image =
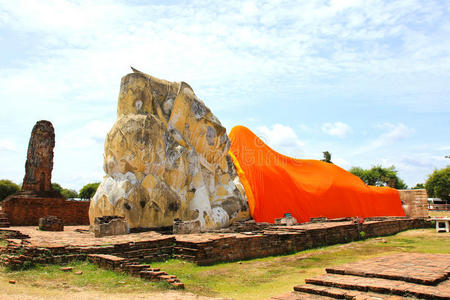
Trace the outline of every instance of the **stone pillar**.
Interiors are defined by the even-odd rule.
[[[428,199],[427,193],[425,189],[415,189],[411,190],[399,190],[399,193],[405,215],[412,218],[424,218],[428,217],[428,206],[427,197]]]
[[[37,122],[33,128],[28,147],[27,158],[25,166],[25,176],[23,181],[22,190],[29,191],[52,191],[51,180],[51,175],[53,167],[53,158],[54,154],[53,151],[55,144],[55,138],[54,129],[52,123],[46,120],[42,120]]]

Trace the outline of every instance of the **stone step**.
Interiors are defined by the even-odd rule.
[[[450,299],[450,290],[449,279],[436,286],[432,286],[410,283],[402,281],[379,278],[371,278],[349,275],[326,274],[313,278],[307,279],[304,281],[308,284],[318,286],[333,287],[341,289],[361,291],[364,292],[371,292],[383,294],[390,294],[402,296],[414,296],[423,299]],[[295,290],[301,290],[302,286],[297,286]],[[310,285],[304,289],[311,288]]]
[[[281,295],[274,296],[266,300],[331,300],[336,299],[326,296],[324,296],[300,292],[293,291],[295,292],[286,293]]]
[[[6,213],[4,213],[0,208],[0,228],[6,228],[10,227],[10,225],[8,217],[7,217]]]
[[[387,266],[381,262],[377,263],[375,258],[371,260],[375,262],[361,263],[362,262],[348,264],[326,268],[326,272],[332,274],[349,275],[374,278],[381,278],[393,280],[397,280],[427,285],[435,285],[447,279],[449,272],[445,271],[446,259],[436,262],[427,260],[426,257],[412,257],[406,262],[400,260],[405,260],[400,255],[399,260],[396,264]],[[410,260],[414,261],[421,266],[420,272],[411,264]],[[383,258],[377,259],[382,261]]]
[[[6,228],[10,227],[10,223],[8,222],[0,222],[0,228]]]
[[[316,296],[327,297],[324,299],[348,299],[346,300],[361,299],[381,300],[390,299],[390,300],[397,299],[407,299],[409,298],[399,296],[395,296],[388,294],[383,294],[371,292],[366,292],[354,290],[341,289],[336,287],[324,286],[308,284],[300,285],[294,287],[294,291],[301,293],[303,295],[307,294]],[[302,297],[297,299],[303,299]],[[308,297],[304,299],[309,299]]]

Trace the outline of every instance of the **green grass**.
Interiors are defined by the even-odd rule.
[[[200,266],[179,260],[173,260],[163,263],[152,264],[153,267],[159,267],[169,273],[177,275],[186,285],[188,291],[201,295],[229,297],[236,299],[261,299],[291,291],[294,285],[304,283],[304,279],[313,276],[324,273],[324,269],[328,266],[341,264],[377,256],[401,252],[444,253],[450,253],[450,243],[448,243],[449,234],[436,234],[432,228],[424,230],[412,230],[388,237],[369,239],[362,241],[310,250],[290,255],[257,259],[246,261],[220,264],[212,266]]]
[[[166,262],[152,263],[152,267],[158,267],[170,274],[177,275],[186,286],[187,291],[199,295],[223,297],[238,299],[262,299],[292,291],[293,286],[304,283],[305,278],[323,274],[326,267],[360,260],[372,257],[404,252],[435,253],[450,253],[449,233],[436,233],[434,229],[407,230],[394,236],[368,239],[361,241],[309,250],[290,255],[270,257],[239,262],[224,263],[211,266],[198,266],[189,262],[178,260],[170,260]],[[89,291],[103,291],[109,294],[160,291],[168,287],[122,274],[100,269],[93,265],[86,262],[77,262],[68,265],[73,267],[74,272],[79,270],[83,271],[83,275],[77,275],[60,271],[60,266],[38,266],[29,270],[10,272],[0,268],[0,277],[14,279],[25,285],[51,289],[67,289]]]
[[[450,211],[429,211],[429,216],[432,217],[450,217]]]
[[[1,274],[9,279],[13,279],[19,282],[25,282],[34,287],[39,287],[48,289],[73,288],[76,290],[80,288],[85,289],[90,289],[98,291],[119,292],[136,292],[154,290],[154,291],[166,289],[166,286],[162,283],[156,283],[142,280],[125,274],[102,269],[86,261],[78,261],[65,265],[73,268],[73,272],[64,272],[60,270],[61,265],[36,265],[30,269],[19,271],[12,271],[5,268],[1,268]],[[82,275],[73,274],[77,271],[83,271]]]

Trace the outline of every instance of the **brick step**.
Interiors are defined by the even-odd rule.
[[[450,288],[448,280],[445,281],[436,286],[425,285],[410,283],[402,281],[379,278],[371,278],[349,275],[327,274],[313,278],[305,279],[306,284],[329,287],[335,287],[340,289],[353,290],[365,292],[373,292],[383,294],[390,294],[402,296],[414,296],[421,299],[450,299]],[[296,289],[301,289],[298,285]]]
[[[121,257],[113,255],[97,254],[88,254],[88,260],[92,263],[96,264],[100,267],[117,271],[125,272],[133,276],[142,278],[142,279],[154,281],[165,281],[170,284],[172,288],[177,289],[184,289],[184,284],[174,275],[168,275],[166,272],[162,271],[158,268],[152,268],[147,264],[140,264],[138,258],[128,259]]]
[[[266,300],[331,300],[335,298],[333,298],[325,296],[322,296],[300,292],[293,291],[295,292],[286,293],[281,295],[274,296]]]
[[[5,228],[10,227],[9,219],[8,218],[6,214],[7,213],[4,213],[0,208],[0,228]]]
[[[440,273],[436,271],[421,272],[416,274],[412,273],[395,271],[387,268],[383,270],[379,269],[370,271],[361,267],[351,267],[343,265],[341,266],[326,268],[326,272],[330,274],[350,275],[355,276],[365,277],[372,278],[382,278],[392,280],[396,280],[427,285],[435,285],[447,279],[448,275],[444,272]]]
[[[117,253],[113,253],[113,256],[114,255],[129,259],[138,259],[153,261],[160,261],[165,260],[171,257],[172,253],[170,248],[165,249],[164,248],[162,252],[161,249],[154,248],[151,248],[147,249],[142,249],[138,250],[128,251]]]
[[[294,291],[298,292],[302,295],[309,295],[313,298],[296,298],[299,299],[316,299],[313,297],[326,297],[323,299],[345,299],[349,300],[358,299],[371,299],[375,300],[394,299],[412,299],[408,298],[399,296],[395,296],[388,294],[383,294],[371,292],[366,292],[354,290],[350,290],[342,289],[336,287],[324,286],[308,284],[300,285],[294,287]]]

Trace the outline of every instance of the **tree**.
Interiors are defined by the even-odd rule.
[[[95,182],[97,183],[91,183],[87,184],[80,190],[79,197],[82,199],[89,199],[93,197],[97,189],[100,184],[100,182]]]
[[[60,193],[66,198],[77,198],[78,196],[78,195],[77,191],[73,190],[74,189],[69,189],[63,188],[60,184],[56,183],[52,183],[52,189],[59,192]]]
[[[332,163],[331,158],[331,153],[328,151],[324,151],[323,154],[324,159],[320,160],[328,163]]]
[[[61,194],[67,199],[73,198],[77,198],[78,196],[78,194],[76,190],[70,189],[64,189],[66,188],[62,189]]]
[[[450,165],[445,168],[439,170],[435,170],[432,174],[431,173],[425,183],[425,187],[427,191],[429,197],[440,198],[448,203],[450,200]]]
[[[11,195],[19,191],[20,190],[20,186],[11,181],[7,179],[3,179],[1,180],[0,181],[0,201],[1,201],[10,195]]]
[[[422,183],[417,183],[416,186],[415,186],[411,189],[425,189],[425,185]]]
[[[384,168],[380,165],[376,165],[369,169],[363,169],[359,167],[352,167],[349,172],[361,178],[367,185],[378,186],[386,186],[398,189],[406,189],[407,186],[404,181],[397,176],[398,171],[392,166],[388,168]]]
[[[61,193],[62,193],[63,188],[62,187],[62,186],[57,183],[52,183],[52,189]]]

